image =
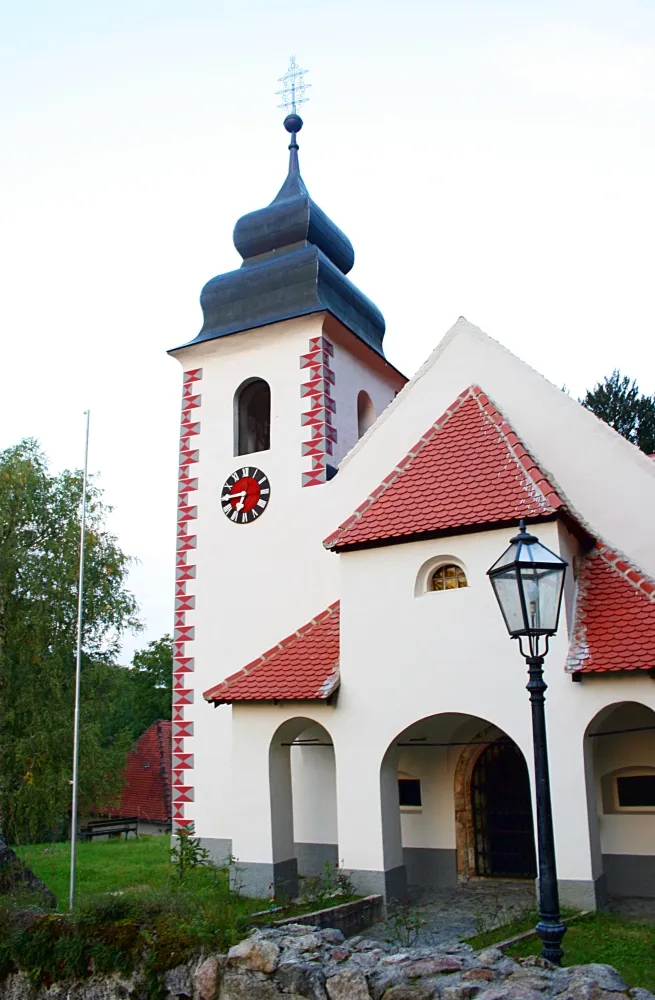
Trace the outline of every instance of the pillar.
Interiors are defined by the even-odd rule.
[[[336,761],[337,783],[337,808],[339,828],[339,849],[342,865],[350,874],[358,894],[382,894],[386,901],[406,899],[407,890],[406,872],[403,859],[397,779],[397,751],[393,750],[384,756],[374,746],[367,746],[365,757],[360,744],[357,749],[345,747],[338,752]]]
[[[290,748],[280,745],[291,740],[285,734],[285,727],[280,727],[271,740],[270,729],[262,715],[258,718],[247,710],[237,708],[233,715],[233,781],[234,825],[233,854],[237,860],[234,878],[244,896],[268,898],[293,898],[298,892],[297,867],[294,851]]]
[[[571,722],[567,725],[550,726],[549,751],[552,805],[560,905],[584,909],[596,909],[604,903],[606,897],[599,837],[596,799],[591,748],[585,746],[584,733]]]

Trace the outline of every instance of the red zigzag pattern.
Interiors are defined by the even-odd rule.
[[[309,339],[310,352],[300,358],[300,369],[309,369],[309,381],[301,384],[301,397],[306,398],[310,405],[309,410],[303,413],[301,418],[302,426],[307,428],[310,439],[302,443],[302,456],[311,459],[311,469],[302,473],[302,487],[316,485],[327,481],[327,456],[333,454],[333,446],[337,440],[337,430],[332,424],[333,416],[336,412],[336,404],[332,396],[332,388],[335,383],[335,375],[330,366],[330,360],[334,355],[333,345],[323,336]]]
[[[177,533],[176,546],[175,601],[173,651],[172,794],[172,831],[193,825],[193,819],[187,815],[186,805],[194,801],[194,791],[189,771],[194,767],[194,759],[189,739],[194,733],[192,717],[193,711],[194,691],[188,685],[188,674],[194,670],[194,658],[189,655],[189,645],[195,639],[195,626],[187,624],[187,613],[195,608],[195,595],[191,592],[196,575],[196,566],[189,561],[197,544],[197,535],[189,533],[193,530],[192,522],[197,516],[197,507],[189,502],[189,495],[198,489],[198,481],[191,468],[199,462],[198,437],[201,423],[197,420],[197,412],[201,404],[201,395],[197,393],[197,383],[202,379],[202,368],[184,372],[183,383],[179,462]]]

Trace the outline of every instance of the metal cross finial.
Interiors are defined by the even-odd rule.
[[[276,96],[280,96],[282,100],[278,107],[288,110],[295,115],[298,109],[310,99],[304,95],[311,85],[304,82],[304,77],[307,72],[298,66],[295,56],[291,56],[289,67],[286,74],[277,81],[283,84],[282,89],[276,92]]]

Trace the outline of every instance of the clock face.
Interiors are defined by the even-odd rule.
[[[245,467],[233,472],[226,481],[223,487],[221,497],[221,503],[224,514],[232,521],[239,524],[250,523],[255,520],[263,513],[267,506],[270,498],[270,484],[266,475],[259,469],[252,467]]]

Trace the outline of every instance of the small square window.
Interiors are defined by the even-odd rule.
[[[617,777],[617,788],[618,804],[620,808],[650,808],[655,807],[655,774]]]
[[[398,779],[399,799],[400,807],[421,807],[422,803],[421,796],[421,785],[419,779]]]

